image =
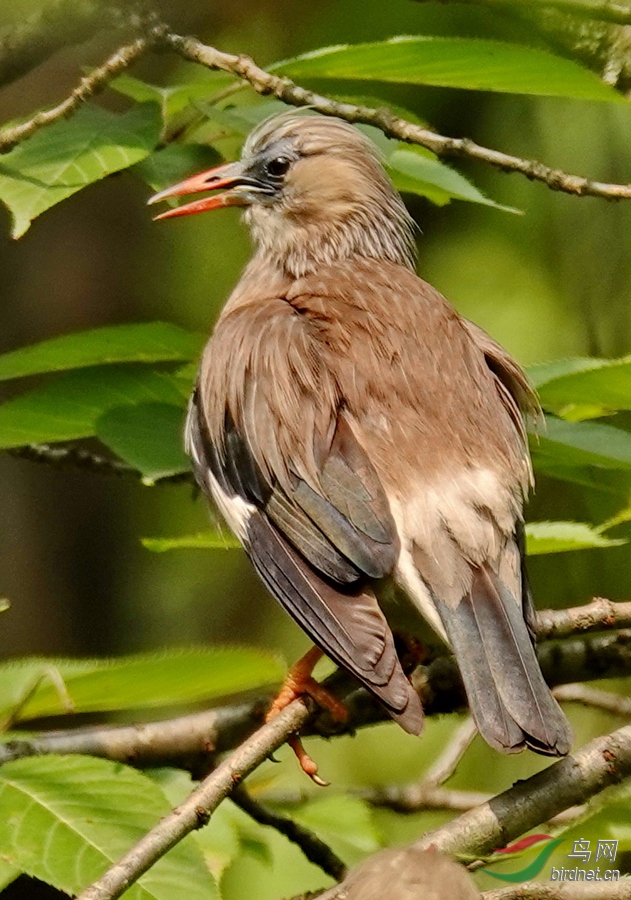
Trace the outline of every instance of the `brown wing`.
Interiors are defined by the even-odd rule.
[[[230,518],[230,504],[240,504],[240,536],[250,558],[270,591],[323,650],[376,694],[405,729],[418,733],[422,716],[420,703],[400,667],[389,627],[370,588],[370,581],[391,573],[398,555],[398,539],[387,499],[374,469],[355,437],[322,360],[304,323],[297,329],[296,314],[287,303],[242,309],[221,321],[205,354],[198,390],[193,399],[188,425],[188,443],[199,484],[215,496]],[[242,347],[237,359],[233,347]]]

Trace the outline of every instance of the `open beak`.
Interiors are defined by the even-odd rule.
[[[166,211],[155,217],[156,220],[193,214],[213,209],[231,206],[246,206],[250,202],[246,192],[237,191],[238,186],[249,187],[252,181],[245,176],[242,163],[236,162],[220,166],[193,176],[154,195],[148,200],[148,204],[153,204],[169,198],[225,188],[229,189],[217,195],[200,199]]]

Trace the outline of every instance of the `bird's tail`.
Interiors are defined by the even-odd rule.
[[[520,603],[511,594],[495,573],[487,567],[475,568],[471,589],[454,608],[436,599],[436,605],[459,665],[472,713],[481,734],[490,746],[505,752],[517,752],[527,746],[537,752],[548,755],[563,756],[569,752],[572,736],[568,721],[543,678]]]

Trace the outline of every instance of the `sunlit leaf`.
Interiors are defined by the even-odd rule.
[[[98,106],[84,106],[70,119],[60,121],[38,132],[8,153],[0,157],[0,198],[10,210],[13,218],[12,236],[17,239],[26,232],[32,220],[46,210],[90,184],[108,175],[137,163],[151,152],[159,140],[161,124],[159,107],[153,103],[133,107],[124,114],[117,115]]]
[[[185,407],[189,389],[178,377],[165,372],[154,371],[145,365],[124,365],[88,368],[63,374],[41,386],[18,396],[0,406],[0,448],[20,446],[32,443],[48,443],[93,436],[98,418],[107,410],[127,404],[137,404],[144,401],[166,403]]]
[[[462,175],[437,159],[435,155],[421,147],[401,145],[387,157],[387,167],[397,190],[424,195],[440,206],[452,199],[458,199],[476,203],[515,213],[520,211],[496,203],[487,197]]]
[[[202,345],[202,338],[173,324],[160,322],[147,322],[122,325],[93,329],[60,336],[0,355],[0,381],[36,374],[81,368],[104,364],[127,362],[146,362],[186,361],[197,357]]]
[[[588,358],[561,360],[533,367],[529,370],[529,374],[538,391],[542,404],[548,407],[561,407],[567,404],[593,406],[602,410],[631,410],[631,356],[613,360]]]
[[[159,787],[137,770],[105,760],[79,756],[49,756],[19,760],[5,764],[0,771],[0,855],[22,871],[74,896],[97,879],[169,811],[169,805]],[[130,900],[171,900],[184,896],[193,900],[212,900],[220,895],[196,842],[189,836],[179,843],[155,864],[125,895]]]
[[[142,538],[142,545],[153,552],[159,553],[177,549],[234,549],[242,547],[240,542],[228,532],[213,531],[210,530],[172,538]]]
[[[344,858],[354,862],[366,854],[377,851],[383,843],[376,828],[371,810],[368,804],[359,798],[340,794],[312,801],[288,813],[291,817],[311,829]]]
[[[19,718],[23,719],[67,713],[67,699],[71,701],[76,712],[97,712],[151,708],[210,700],[236,693],[277,683],[283,678],[285,669],[278,657],[253,648],[233,647],[215,647],[172,650],[110,659],[89,660],[30,658],[0,664],[0,681],[2,688],[0,699],[0,716],[5,717],[21,704],[27,693],[32,692],[27,702],[21,706]],[[58,686],[49,678],[41,675],[52,669],[63,682],[66,697],[61,696]]]
[[[551,416],[546,416],[546,428],[531,440],[531,448],[535,461],[547,461],[559,466],[593,466],[605,469],[631,470],[631,433],[610,425],[591,422],[567,422]]]
[[[4,860],[5,859],[0,858],[0,891],[2,891],[18,877],[21,873],[19,869]]]
[[[219,71],[201,70],[204,76],[195,81],[167,86],[159,86],[148,83],[127,74],[121,75],[109,84],[111,88],[139,102],[153,102],[159,104],[165,119],[179,112],[187,106],[194,100],[206,100],[214,94],[238,82],[233,75]]]
[[[403,36],[385,41],[323,48],[276,64],[271,69],[294,78],[327,78],[421,84],[446,87],[620,102],[624,99],[596,75],[578,64],[540,49],[490,40],[421,36]]]
[[[568,521],[546,521],[526,524],[526,540],[527,554],[531,556],[586,549],[611,547],[626,543],[624,540],[607,538],[590,524]]]
[[[190,471],[190,462],[183,449],[183,436],[185,413],[183,407],[164,403],[142,403],[112,408],[99,418],[95,427],[96,436],[121,458],[142,474],[145,483],[153,483],[161,478]]]

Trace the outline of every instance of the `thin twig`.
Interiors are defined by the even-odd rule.
[[[295,700],[272,720],[267,723],[243,743],[210,774],[200,784],[183,803],[166,816],[121,859],[110,868],[98,881],[81,893],[78,900],[115,900],[160,858],[188,834],[207,823],[212,813],[226,796],[245,778],[307,721],[311,711],[302,700]]]
[[[231,795],[232,801],[257,822],[262,825],[272,827],[300,848],[305,857],[311,862],[319,867],[328,875],[337,881],[341,881],[346,875],[346,866],[330,847],[313,832],[290,818],[277,813],[253,798],[245,789],[240,787],[234,790]]]
[[[541,11],[552,9],[593,21],[598,21],[621,25],[631,25],[631,7],[627,4],[616,3],[611,0],[600,0],[600,2],[584,2],[584,0],[437,0],[442,4],[453,3],[481,6],[485,6],[502,10],[511,10],[518,7]],[[428,2],[428,0],[416,0],[416,2]]]
[[[299,107],[307,106],[323,114],[339,117],[349,122],[373,125],[390,137],[425,147],[440,157],[470,158],[484,162],[506,172],[518,172],[530,179],[544,183],[551,189],[579,196],[595,196],[610,200],[631,198],[631,185],[598,182],[551,168],[539,162],[510,155],[479,145],[467,138],[455,138],[444,136],[395,115],[388,109],[381,109],[341,102],[319,94],[298,85],[287,77],[278,76],[262,69],[250,57],[225,53],[194,38],[168,32],[159,39],[184,58],[212,69],[227,71],[245,80],[261,95],[273,95],[287,104]]]
[[[387,808],[404,813],[409,813],[431,809],[442,809],[460,811],[465,811],[489,799],[489,795],[473,791],[464,791],[447,789],[442,786],[454,773],[459,763],[478,731],[477,727],[471,716],[467,716],[458,726],[444,749],[435,762],[419,781],[402,785],[396,784],[383,786],[361,791],[361,797],[372,805]]]
[[[154,35],[150,37],[140,37],[116,50],[104,63],[82,78],[77,86],[65,100],[50,109],[41,111],[27,121],[0,131],[0,153],[5,153],[11,150],[20,142],[30,137],[38,130],[70,116],[86,101],[103,90],[111,80],[125,70],[147,50],[156,39]]]
[[[428,782],[421,781],[417,783],[401,785],[387,785],[359,791],[359,796],[371,805],[404,814],[409,814],[429,810],[447,810],[463,812],[491,799],[491,795],[484,792],[447,789]]]
[[[142,478],[142,473],[123,461],[114,457],[99,454],[74,445],[58,444],[54,445],[44,444],[31,444],[21,447],[7,449],[8,454],[15,457],[64,469],[76,469],[103,474],[112,474],[120,476],[132,476],[136,478]],[[155,482],[161,484],[170,483],[194,482],[192,472],[186,471],[159,479]]]
[[[435,762],[425,774],[423,782],[435,785],[442,785],[453,775],[464,754],[469,747],[478,732],[477,726],[471,716],[467,716],[457,728],[444,749]]]
[[[593,688],[582,684],[575,683],[560,686],[554,689],[555,698],[562,702],[573,702],[606,711],[625,718],[631,718],[631,699],[614,693]]]
[[[537,613],[536,620],[536,630],[538,640],[565,637],[582,633],[614,628],[626,628],[631,627],[631,602],[617,602],[602,598],[594,598],[591,602],[582,606],[556,610],[544,610]]]

